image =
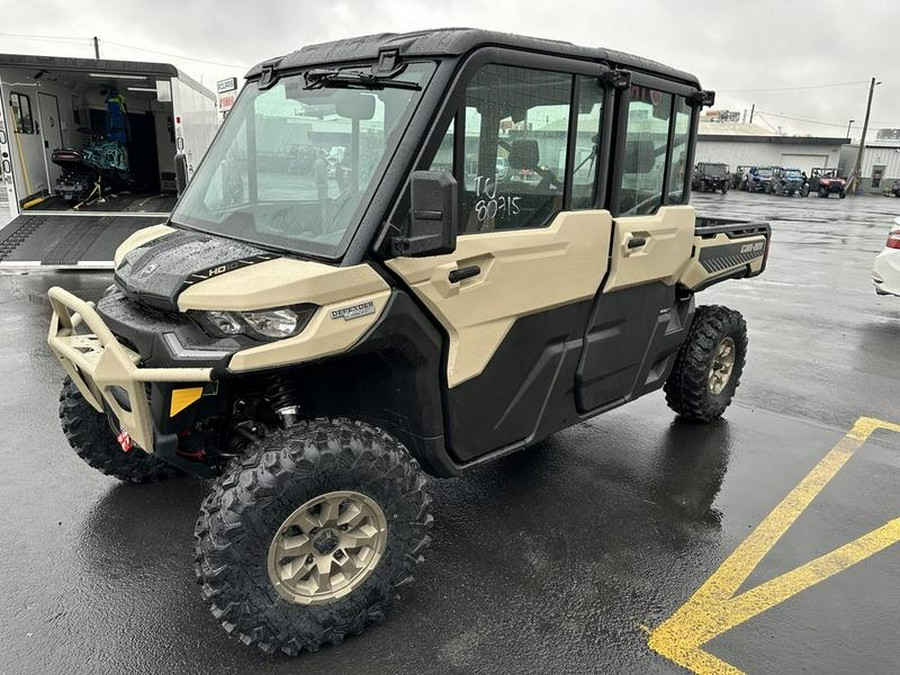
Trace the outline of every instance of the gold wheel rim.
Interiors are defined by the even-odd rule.
[[[386,545],[387,537],[387,520],[383,511],[375,501],[363,494],[351,491],[334,491],[309,500],[289,515],[275,533],[268,552],[267,563],[269,578],[279,595],[291,602],[306,605],[313,605],[330,603],[350,593],[361,585],[378,566]]]
[[[718,395],[725,389],[731,378],[734,367],[736,354],[735,344],[733,338],[729,337],[725,337],[719,343],[709,372],[708,381],[709,392],[713,395]]]

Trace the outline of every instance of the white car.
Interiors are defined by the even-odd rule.
[[[900,217],[894,219],[895,225],[889,233],[885,248],[875,259],[871,273],[876,292],[880,295],[893,295],[900,296]]]

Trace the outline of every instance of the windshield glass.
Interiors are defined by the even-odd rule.
[[[757,172],[760,176],[764,177],[768,177],[772,176],[773,171],[769,168],[759,168]]]
[[[711,176],[724,176],[726,173],[726,169],[725,165],[715,164],[705,164],[704,167],[704,174]]]
[[[789,169],[785,172],[787,177],[794,178],[799,178],[801,177],[801,173],[799,170],[795,169]]]
[[[248,83],[172,215],[173,223],[249,242],[325,257],[336,257],[355,230],[369,197],[398,143],[399,137],[435,67],[433,63],[416,63],[390,79],[335,77],[312,80],[301,74],[283,77],[269,89],[260,90],[256,82]],[[361,68],[339,72],[358,74]]]

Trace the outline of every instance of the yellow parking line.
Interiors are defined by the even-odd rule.
[[[738,669],[700,648],[715,637],[808,588],[900,541],[900,519],[896,519],[850,543],[780,576],[735,596],[741,585],[793,523],[874,431],[881,429],[900,433],[900,425],[866,417],[858,418],[853,428],[773,510],[680,609],[649,634],[648,646],[662,656],[696,673],[741,673]]]

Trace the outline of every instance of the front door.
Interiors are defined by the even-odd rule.
[[[607,272],[613,223],[608,211],[595,209],[603,91],[596,75],[526,68],[492,63],[477,68],[466,85],[464,101],[434,155],[431,170],[453,169],[461,193],[460,234],[453,254],[422,258],[397,258],[386,262],[428,309],[447,332],[445,426],[448,447],[457,460],[466,463],[492,451],[517,446],[539,435],[548,417],[574,419],[572,390],[584,332],[594,299]]]
[[[53,151],[63,147],[62,131],[57,96],[40,92],[38,92],[38,103],[40,119],[40,128],[43,147],[46,159],[48,178],[48,189],[52,193],[56,185],[56,181],[61,174],[61,169],[51,161]]]

